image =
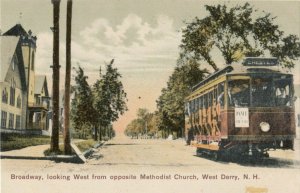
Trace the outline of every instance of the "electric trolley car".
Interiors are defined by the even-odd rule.
[[[268,156],[268,151],[278,149],[293,149],[293,145],[295,136],[295,119],[293,79],[292,74],[281,68],[276,58],[247,58],[241,63],[229,65],[213,74],[198,84],[194,86],[191,94],[186,98],[185,109],[186,113],[185,124],[185,133],[187,137],[187,143],[197,147],[197,155],[210,154],[217,159],[226,156],[236,155],[240,156],[244,155],[253,156]]]

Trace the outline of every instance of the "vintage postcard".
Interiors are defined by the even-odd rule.
[[[188,0],[0,0],[1,13],[0,22],[0,62],[1,160],[1,193],[8,193],[141,193],[181,193],[185,192],[206,193],[300,193],[300,1],[212,1]]]

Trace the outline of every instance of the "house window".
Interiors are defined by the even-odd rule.
[[[6,128],[7,116],[7,112],[3,111],[1,111],[1,128]]]
[[[40,97],[37,96],[36,99],[36,104],[39,105],[41,104]]]
[[[6,87],[2,92],[2,102],[7,104],[8,100],[8,93],[6,89]]]
[[[14,71],[16,67],[16,64],[18,64],[18,60],[16,55],[14,55],[12,63],[12,70]]]
[[[17,107],[20,108],[21,108],[21,99],[20,94],[17,99]]]
[[[12,128],[14,128],[14,114],[13,113],[9,113],[9,119],[8,128],[14,129]]]
[[[10,105],[14,106],[15,104],[15,84],[16,84],[13,78],[11,82],[10,93]]]
[[[21,127],[21,116],[20,115],[16,115],[16,122],[15,126],[16,124],[16,129],[20,129]]]
[[[34,63],[35,57],[34,59],[35,56],[33,51],[32,53],[32,58],[31,63],[32,61],[31,66],[31,70],[34,70]]]
[[[15,68],[15,62],[13,60],[12,65],[12,69],[14,72]]]

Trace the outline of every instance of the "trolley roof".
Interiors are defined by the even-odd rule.
[[[249,57],[244,59],[242,63],[234,63],[223,68],[215,72],[199,83],[192,87],[193,92],[194,91],[200,87],[213,80],[223,75],[245,75],[249,74],[270,73],[274,73],[291,74],[289,70],[279,65],[277,58],[272,57],[272,58]]]

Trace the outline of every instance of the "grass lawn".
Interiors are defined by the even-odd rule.
[[[92,140],[94,139],[89,139],[84,141],[78,142],[75,143],[80,150],[82,152],[83,152],[91,148],[96,144],[99,142],[97,141]]]
[[[1,143],[0,150],[2,151],[6,151],[24,148],[30,146],[41,145],[46,144],[50,144],[50,138],[49,136],[45,136],[27,135],[15,134],[5,133],[1,133]]]
[[[1,142],[0,151],[6,151],[24,148],[30,146],[49,144],[51,140],[49,136],[42,136],[18,134],[5,133],[1,133]],[[90,139],[75,143],[82,152],[83,152],[89,149],[99,142],[92,140],[94,139]],[[59,155],[63,154],[63,144],[60,144],[59,147],[60,151],[53,153]],[[45,155],[51,155],[52,153],[48,150],[44,151]],[[63,142],[62,136],[60,136],[60,142]]]

